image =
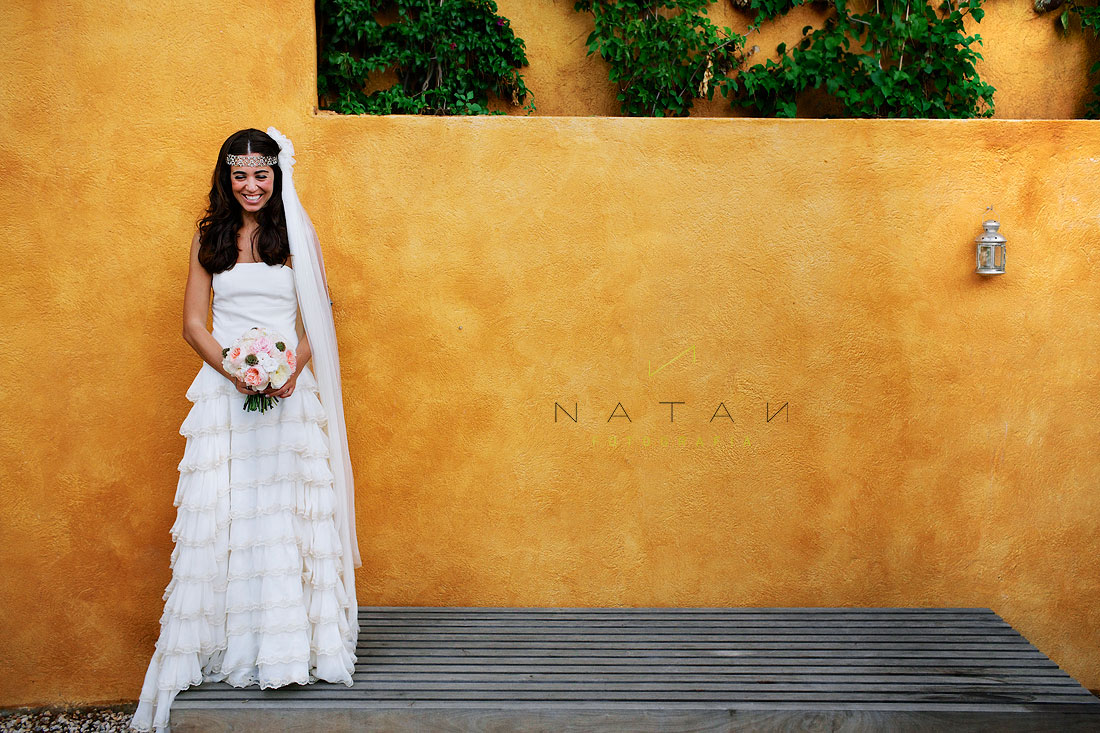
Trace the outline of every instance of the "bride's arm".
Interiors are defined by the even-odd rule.
[[[188,277],[185,290],[183,321],[183,338],[205,362],[234,383],[238,390],[246,394],[253,393],[247,390],[225,371],[222,365],[222,347],[206,328],[207,316],[209,311],[212,276],[200,263],[198,258],[199,246],[199,236],[197,232],[192,241]]]
[[[311,348],[307,336],[303,336],[298,344],[297,351],[297,355],[296,374],[302,371],[311,358]]]
[[[298,341],[296,357],[296,367],[295,371],[285,384],[279,389],[270,388],[263,393],[277,397],[286,397],[293,393],[296,383],[298,377],[306,365],[310,360],[312,355],[311,350],[307,336],[303,333]],[[297,322],[301,323],[300,315]]]

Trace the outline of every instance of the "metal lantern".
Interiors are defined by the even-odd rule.
[[[998,275],[1005,273],[1005,247],[1006,239],[998,230],[1001,223],[994,219],[983,221],[984,232],[976,239],[976,273],[983,275]]]

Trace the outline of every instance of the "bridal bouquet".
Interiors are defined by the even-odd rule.
[[[270,386],[277,389],[283,386],[296,369],[296,356],[279,334],[267,329],[256,327],[246,332],[232,344],[222,350],[223,368],[232,376],[240,380],[246,385],[260,391]],[[278,403],[278,398],[266,395],[255,394],[247,396],[243,410],[263,412]]]

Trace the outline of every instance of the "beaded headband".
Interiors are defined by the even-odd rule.
[[[226,163],[231,166],[248,167],[275,166],[279,160],[276,156],[267,156],[255,157],[240,155],[230,155],[226,155]]]

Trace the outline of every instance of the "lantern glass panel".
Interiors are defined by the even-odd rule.
[[[990,245],[980,245],[978,249],[978,265],[979,269],[988,269],[993,263],[993,247]]]

